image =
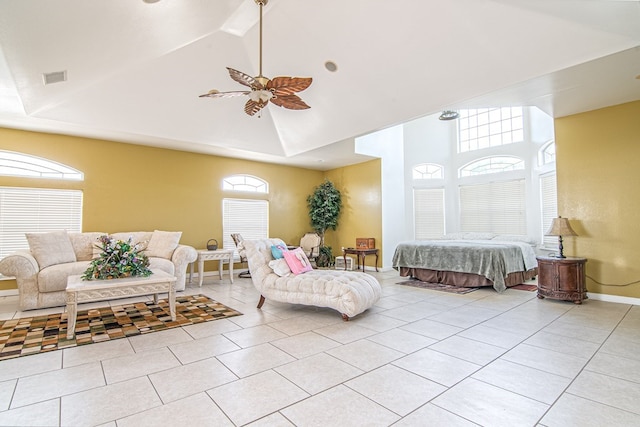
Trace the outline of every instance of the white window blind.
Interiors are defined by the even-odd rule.
[[[553,219],[557,217],[557,194],[556,173],[550,173],[540,177],[540,187],[542,226],[541,230],[543,246],[546,248],[552,248],[557,247],[558,239],[556,236],[545,236],[546,231],[550,228]]]
[[[223,201],[223,247],[227,249],[236,247],[231,236],[232,233],[240,233],[245,240],[259,239],[268,238],[269,212],[269,206],[267,201],[262,200],[225,198]],[[238,263],[239,257],[236,250],[234,253],[234,260]]]
[[[46,232],[61,230],[66,230],[70,232],[80,232],[82,228],[82,211],[83,195],[82,191],[75,190],[42,189],[32,188],[0,187],[0,259],[18,250],[29,249],[25,233]]]
[[[444,188],[437,188],[435,189],[414,189],[414,227],[415,239],[426,239],[439,237],[444,235],[445,230],[444,209]]]
[[[517,234],[526,235],[526,208],[525,179],[520,180],[493,182],[476,185],[460,186],[460,198],[461,232],[491,232],[499,234]]]

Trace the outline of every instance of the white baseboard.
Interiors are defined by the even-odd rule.
[[[640,305],[640,298],[619,296],[615,295],[595,293],[589,293],[588,291],[587,295],[589,299],[618,303],[634,305]]]
[[[18,290],[19,289],[10,289],[6,290],[0,290],[0,297],[9,296],[15,296],[19,295]]]

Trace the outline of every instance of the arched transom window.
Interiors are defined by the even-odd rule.
[[[241,174],[243,175],[235,175],[223,178],[223,190],[238,191],[258,193],[268,193],[268,183],[261,179],[253,176]]]
[[[412,173],[413,179],[443,179],[443,170],[442,166],[436,164],[430,163],[425,163],[414,166]]]
[[[72,180],[84,180],[83,173],[77,170],[62,164],[46,159],[34,156],[16,152],[0,150],[0,175],[11,176],[57,179]]]
[[[503,172],[517,170],[522,170],[525,168],[524,161],[520,158],[513,156],[493,156],[471,162],[459,169],[459,177],[464,177]]]

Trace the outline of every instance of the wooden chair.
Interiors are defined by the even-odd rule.
[[[246,264],[247,260],[244,249],[241,244],[244,240],[240,233],[232,233],[231,236],[237,248],[241,263]],[[249,270],[238,273],[238,277],[243,278],[252,278]]]

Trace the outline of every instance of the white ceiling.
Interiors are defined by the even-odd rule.
[[[270,77],[283,75],[313,77],[313,84],[299,95],[312,108],[293,112],[270,104],[258,118],[243,113],[244,98],[198,98],[213,88],[223,91],[244,89],[229,77],[226,66],[258,76],[258,7],[253,0],[9,0],[0,0],[0,126],[90,137],[313,168],[323,170],[367,160],[353,151],[355,137],[446,109],[512,105],[536,105],[554,118],[640,99],[640,1],[588,0],[270,0],[264,11],[263,74]],[[67,81],[44,86],[43,73],[67,71]],[[328,72],[323,64],[331,59],[339,66],[335,73]]]

